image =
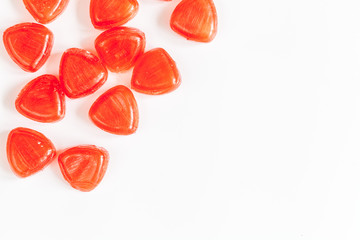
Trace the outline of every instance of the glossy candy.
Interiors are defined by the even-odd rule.
[[[107,79],[108,74],[107,70],[103,65],[98,57],[89,52],[85,50],[74,48],[66,50],[62,57],[60,65],[60,82],[63,88],[66,95],[70,98],[78,98],[86,96],[93,93],[97,90],[104,84]]]
[[[24,87],[18,96],[15,105],[18,112],[27,117],[33,120],[46,123],[51,122],[55,122],[60,120],[64,117],[65,113],[65,96],[61,88],[58,80],[55,76],[51,75],[43,75],[33,80]]]
[[[130,20],[137,14],[139,6],[137,0],[91,0],[90,5],[90,15],[92,23],[96,29],[108,29],[117,26],[123,25]]]
[[[110,89],[98,98],[94,103],[89,111],[89,115],[94,124],[103,130],[113,134],[122,135],[127,135],[132,134],[136,131],[138,126],[139,116],[137,104],[133,94],[127,87],[120,85]]]
[[[140,57],[137,61],[134,68],[131,82],[131,86],[135,91],[147,94],[156,95],[167,93],[172,91],[176,89],[180,86],[181,82],[181,78],[175,62],[165,50],[161,48],[157,48],[147,52]]]
[[[201,42],[209,42],[213,40],[217,32],[217,14],[215,6],[212,0],[182,0],[175,9],[171,17],[170,25],[173,30],[179,34],[190,40]]]
[[[63,12],[67,5],[69,1],[70,0],[23,0],[24,3],[26,8],[34,18],[34,19],[40,23],[45,24],[52,22],[56,18]]]
[[[156,95],[168,93],[178,88],[181,83],[181,78],[175,62],[163,48],[157,48],[144,53],[146,43],[145,34],[138,29],[119,26],[126,23],[137,14],[139,6],[137,0],[90,0],[90,15],[92,23],[96,29],[109,29],[98,36],[95,41],[95,47],[99,57],[83,49],[71,48],[64,52],[60,63],[59,80],[54,75],[43,75],[34,79],[23,88],[16,100],[15,106],[19,113],[33,120],[46,123],[58,121],[65,116],[65,94],[70,98],[78,98],[86,96],[95,92],[104,84],[108,76],[107,68],[113,72],[122,72],[134,68],[130,86],[136,91],[147,94]],[[89,111],[89,117],[96,126],[107,132],[118,135],[129,135],[135,133],[138,127],[139,119],[139,113],[137,103],[133,94],[129,88],[121,85],[109,89],[94,102]],[[33,23],[22,23],[9,28],[4,32],[3,39],[6,50],[15,63],[19,65],[25,71],[34,72],[40,69],[48,59],[54,43],[54,37],[51,31],[42,25]],[[7,143],[7,155],[9,163],[14,173],[20,177],[27,177],[41,170],[53,160],[57,152],[51,141],[39,132],[26,128],[16,128],[9,133]],[[108,166],[109,154],[105,149],[90,145],[84,145],[67,149],[58,156],[58,162],[62,173],[66,181],[75,189],[86,192],[91,191],[102,181]],[[217,13],[212,0],[182,0],[172,14],[170,24],[173,30],[191,40],[202,42],[209,42],[213,40],[217,32]],[[24,4],[35,20],[43,24],[51,22],[62,13],[70,0],[23,0]]]
[[[103,178],[107,169],[109,157],[108,153],[105,149],[90,145],[84,146],[79,146],[68,149],[59,155],[58,160],[59,165],[62,173],[66,181],[69,182],[72,187],[78,190],[86,192],[93,190],[101,181]]]
[[[43,134],[34,130],[26,128],[16,128],[9,133],[7,143],[7,157],[10,165],[14,173],[20,177],[27,177],[41,170],[46,166],[53,160],[56,153],[55,147],[50,140],[46,138]]]
[[[14,62],[20,66],[24,70],[30,72],[35,72],[43,66],[50,55],[53,45],[53,35],[51,31],[44,26],[39,24],[33,23],[22,23],[9,28],[4,32],[3,37],[4,44],[7,51],[10,56]]]
[[[135,62],[139,56],[143,54],[145,47],[146,42],[145,38],[145,34],[139,30],[134,28],[122,27],[116,27],[111,29],[104,32],[97,37],[95,41],[95,47],[100,57],[109,70],[113,72],[120,72],[125,71],[129,69],[134,66]]]

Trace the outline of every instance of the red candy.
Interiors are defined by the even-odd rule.
[[[26,8],[34,18],[34,19],[40,23],[45,24],[50,23],[62,13],[66,7],[69,1],[70,0],[23,0],[24,3]]]
[[[157,95],[167,93],[172,91],[176,89],[180,86],[181,82],[181,78],[175,62],[165,50],[161,48],[157,48],[147,52],[140,57],[136,63],[134,68],[131,83],[131,88],[138,92],[153,95]]]
[[[153,95],[165,94],[175,90],[181,85],[181,77],[175,62],[169,54],[162,48],[153,49],[145,53],[146,38],[143,32],[135,28],[121,26],[129,21],[137,14],[139,7],[137,0],[90,0],[90,16],[93,26],[98,29],[108,29],[99,35],[95,41],[95,48],[99,57],[86,50],[75,48],[71,48],[65,51],[61,59],[58,80],[56,76],[47,74],[38,77],[29,82],[20,92],[15,103],[16,108],[19,113],[32,120],[44,123],[57,122],[65,117],[65,95],[73,99],[87,96],[98,90],[106,81],[108,77],[108,70],[112,72],[124,72],[134,67],[131,82],[131,88],[138,92]],[[129,135],[136,132],[139,124],[139,112],[136,100],[131,90],[125,86],[119,85],[110,89],[100,96],[92,105],[89,111],[89,117],[96,126],[107,132],[118,135]],[[44,26],[36,23],[22,23],[9,28],[2,34],[5,47],[12,60],[24,70],[30,72],[35,72],[43,66],[49,57],[54,43],[54,37],[52,32]],[[10,166],[16,175],[20,177],[27,177],[45,168],[54,158],[57,151],[52,142],[41,133],[27,128],[16,128],[9,133],[7,143],[7,156]],[[91,191],[101,182],[106,172],[109,160],[109,154],[105,149],[91,145],[82,145],[65,150],[58,157],[58,162],[62,173],[66,181],[75,189],[86,192]],[[209,42],[213,40],[217,32],[217,13],[212,0],[182,0],[175,9],[171,17],[170,24],[173,30],[188,39],[200,42]],[[50,23],[62,13],[70,0],[23,0],[24,5],[37,22],[44,24]]]
[[[3,39],[5,47],[8,53],[14,62],[20,66],[24,70],[30,72],[35,72],[43,66],[50,55],[53,45],[53,35],[51,31],[44,26],[39,24],[33,23],[22,23],[9,28],[4,32]]]
[[[33,120],[46,123],[59,121],[64,118],[65,114],[65,96],[61,89],[59,82],[55,76],[51,75],[43,75],[33,80],[24,87],[16,100],[15,106],[19,113]]]
[[[58,162],[62,173],[66,181],[74,188],[81,191],[88,192],[92,190],[100,183],[104,176],[107,169],[109,157],[108,153],[105,149],[90,145],[85,146],[78,146],[67,150],[60,154],[58,158]]]
[[[179,34],[190,40],[201,42],[209,42],[213,40],[217,32],[217,16],[216,9],[212,0],[182,0],[175,9],[172,14],[170,24],[172,29]]]
[[[85,50],[74,48],[69,49],[63,54],[60,65],[60,81],[66,95],[70,98],[78,98],[86,96],[93,93],[97,90],[104,84],[108,77],[108,73],[106,69],[102,64],[99,58],[91,53]]]
[[[125,71],[131,68],[135,63],[137,59],[144,51],[146,42],[145,38],[145,34],[139,30],[134,28],[122,27],[117,27],[106,31],[101,34],[96,38],[95,43],[95,47],[100,57],[109,70],[113,72],[120,72]]]
[[[121,85],[112,88],[99,97],[94,103],[90,109],[89,115],[94,124],[103,130],[113,134],[122,135],[128,135],[132,134],[137,130],[139,119],[139,115],[138,110],[137,103],[131,91],[126,87]]]
[[[41,170],[45,167],[54,159],[56,152],[55,148],[51,141],[44,136],[44,135],[37,131],[25,128],[16,128],[9,133],[7,143],[7,155],[9,163],[14,173],[20,177],[27,177]]]
[[[90,15],[92,23],[96,29],[106,29],[122,25],[130,20],[137,14],[139,6],[137,0],[91,0],[90,5]]]

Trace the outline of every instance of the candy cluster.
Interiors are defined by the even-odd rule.
[[[108,71],[115,72],[124,72],[133,68],[133,73],[131,81],[131,88],[140,93],[152,95],[158,95],[168,93],[178,88],[181,83],[181,77],[175,62],[169,54],[162,48],[156,48],[145,52],[146,41],[145,34],[139,29],[121,26],[134,18],[139,8],[138,0],[90,0],[90,15],[93,26],[97,29],[105,30],[94,41],[97,56],[84,49],[72,48],[65,51],[62,56],[59,69],[59,80],[56,76],[47,74],[38,77],[28,83],[20,92],[15,103],[16,108],[19,113],[32,120],[44,123],[49,123],[59,121],[65,117],[65,96],[71,99],[82,98],[94,93],[105,83],[108,77]],[[54,35],[48,28],[43,25],[53,21],[65,10],[69,0],[23,0],[25,7],[38,23],[21,23],[7,29],[3,35],[4,45],[11,59],[23,70],[29,72],[35,72],[43,66],[51,54],[54,41]],[[139,122],[139,112],[136,100],[131,90],[125,86],[119,85],[108,90],[95,101],[89,110],[89,117],[96,126],[109,133],[119,135],[129,135],[136,132]],[[20,177],[27,177],[45,168],[56,156],[56,150],[53,143],[41,133],[27,128],[16,128],[9,133],[7,144],[7,154],[9,163],[14,173]],[[62,174],[72,187],[81,191],[91,191],[99,184],[105,174],[109,159],[109,154],[105,149],[91,145],[82,145],[65,150],[57,157]],[[201,42],[209,42],[213,40],[217,31],[217,16],[213,0],[182,0],[175,9],[170,20],[170,26],[174,31],[190,40]]]

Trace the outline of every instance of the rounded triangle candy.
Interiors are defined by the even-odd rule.
[[[107,69],[103,65],[98,57],[88,51],[82,49],[72,48],[65,51],[62,57],[60,65],[60,71],[59,75],[61,84],[66,95],[70,98],[78,98],[86,96],[91,94],[98,90],[105,82],[107,80],[108,74]]]
[[[89,112],[89,116],[93,123],[101,129],[105,131],[113,134],[122,135],[129,135],[135,133],[138,127],[139,115],[137,103],[130,89],[122,85],[120,85],[110,89],[102,95],[95,101],[91,107]]]
[[[60,120],[64,118],[65,114],[65,96],[58,80],[55,76],[51,75],[43,75],[38,77],[27,84],[21,91],[16,100],[15,105],[18,112],[26,117],[35,121],[47,123],[51,122],[55,122]]]
[[[139,6],[137,0],[91,0],[90,5],[90,15],[93,26],[98,29],[108,29],[117,26],[123,25],[130,20],[137,14]]]
[[[68,149],[59,155],[58,160],[59,165],[62,173],[66,181],[74,188],[81,191],[87,192],[92,190],[100,183],[104,176],[107,169],[109,158],[109,154],[105,149],[101,148],[91,145],[86,145],[82,146],[79,146]]]
[[[70,0],[23,0],[23,2],[26,8],[34,18],[34,19],[40,23],[45,24],[52,22],[56,18],[63,12],[67,5],[69,1]]]
[[[53,46],[54,39],[53,34],[49,29],[42,25],[34,23],[22,23],[9,28],[4,32],[3,37],[4,44],[7,51],[12,60],[24,70],[30,72],[35,72],[41,68],[49,57]]]
[[[97,37],[95,41],[95,47],[99,56],[104,63],[110,71],[115,72],[122,72],[128,70],[134,66],[136,60],[143,54],[145,47],[146,43],[145,34],[141,31],[135,28],[123,27],[115,27],[104,32]]]
[[[27,177],[41,170],[49,164],[54,158],[56,154],[55,148],[51,141],[47,138],[41,133],[31,129],[25,128],[16,128],[9,133],[7,141],[7,155],[8,161],[14,173],[20,177]]]
[[[181,77],[175,62],[165,50],[161,48],[157,48],[149,51],[144,54],[138,59],[136,63],[133,71],[133,75],[131,81],[131,87],[136,91],[142,93],[153,95],[158,95],[168,93],[175,90],[180,86],[181,82]]]
[[[182,0],[177,6],[173,12],[171,17],[170,24],[171,28],[176,32],[181,35],[190,40],[201,42],[208,42],[212,41],[215,37],[217,32],[217,14],[215,6],[212,0]]]
[[[109,29],[99,35],[95,41],[95,46],[99,58],[88,51],[76,48],[68,49],[63,55],[60,66],[60,82],[54,75],[43,75],[33,80],[24,87],[17,98],[15,105],[19,113],[33,120],[41,122],[54,122],[63,118],[65,113],[65,94],[71,98],[80,98],[95,92],[104,84],[108,76],[106,67],[113,72],[122,72],[130,69],[134,66],[131,87],[136,91],[147,94],[156,95],[167,93],[177,89],[181,83],[181,78],[175,62],[165,50],[160,47],[144,53],[146,43],[145,34],[138,29],[119,26],[131,20],[137,13],[139,6],[137,0],[90,0],[90,16],[95,29]],[[119,85],[110,89],[103,94],[94,102],[89,111],[89,116],[95,125],[103,130],[113,134],[123,135],[133,134],[137,130],[139,121],[139,113],[137,103],[131,90],[124,86]],[[15,63],[19,65],[25,71],[34,72],[40,69],[48,59],[54,43],[54,37],[51,31],[42,25],[33,23],[22,23],[9,28],[4,32],[3,39],[6,50]],[[17,128],[10,132],[7,142],[7,156],[10,165],[15,174],[21,177],[27,177],[41,170],[51,162],[56,154],[56,150],[52,142],[39,132],[26,128]],[[91,145],[84,145],[68,149],[59,155],[58,162],[62,173],[66,181],[74,188],[85,192],[93,190],[102,180],[107,169],[109,157],[107,150]],[[172,14],[170,24],[173,30],[190,40],[202,42],[209,42],[213,40],[217,32],[217,13],[212,0],[182,0]],[[36,21],[45,24],[52,21],[63,12],[70,0],[23,0],[26,7]]]

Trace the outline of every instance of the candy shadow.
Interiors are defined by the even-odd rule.
[[[81,48],[82,48],[89,51],[94,54],[97,55],[97,54],[94,43],[95,40],[98,35],[99,34],[92,34],[92,35],[85,38],[81,41]]]
[[[91,22],[89,10],[90,8],[90,1],[78,0],[77,1],[77,11],[78,21],[85,27],[89,29],[93,29],[92,23]],[[84,5],[86,2],[86,6]]]
[[[123,73],[118,74],[115,80],[118,86],[119,85],[123,85],[129,88],[130,90],[131,88],[131,80],[133,72],[133,68],[125,72],[121,72]]]
[[[94,132],[92,133],[96,134],[97,128],[93,123],[90,118],[89,115],[89,111],[92,105],[98,97],[108,90],[109,88],[102,86],[101,88],[94,93],[81,99],[81,102],[76,110],[76,116],[85,124],[81,125],[86,127],[87,128],[82,130],[88,132]]]
[[[45,68],[47,74],[51,74],[57,76],[58,78],[59,74],[59,69],[61,58],[63,53],[52,53],[47,61]]]
[[[103,94],[110,89],[118,85],[124,85],[116,79],[112,79],[111,76],[104,85],[98,90],[94,93],[90,95],[85,97],[79,105],[79,106],[76,111],[77,118],[78,117],[85,124],[82,126],[86,126],[86,129],[83,129],[83,131],[90,132],[94,134],[94,136],[98,136],[102,138],[105,138],[110,139],[118,137],[117,135],[113,135],[106,132],[97,127],[91,120],[89,116],[89,111],[94,102]]]
[[[170,22],[171,16],[176,6],[177,6],[180,1],[172,1],[167,3],[168,4],[164,9],[163,13],[159,15],[158,20],[157,22],[159,26],[172,32],[175,34],[172,30],[170,26]]]
[[[9,69],[7,70],[12,71],[17,72],[19,68],[13,61],[8,54],[5,48],[4,44],[0,44],[1,45],[0,50],[1,65],[2,64],[6,64],[6,69]],[[1,38],[2,38],[4,31],[8,28],[0,28],[0,32]]]
[[[57,150],[55,158],[50,164],[48,167],[50,170],[51,171],[60,179],[61,179],[64,184],[66,184],[67,183],[62,174],[58,163],[58,156],[66,150],[67,149],[60,149],[62,150]]]
[[[91,51],[92,53],[96,53],[94,43],[96,37],[102,32],[96,29],[95,29],[91,22],[89,10],[90,6],[90,1],[86,1],[88,2],[86,6],[84,6],[84,1],[82,0],[77,0],[77,12],[78,20],[84,28],[80,30],[84,32],[83,36],[87,36],[81,41],[81,47],[84,49]]]
[[[78,117],[87,124],[89,125],[93,125],[93,124],[90,119],[88,114],[90,109],[90,108],[95,101],[102,93],[106,91],[106,90],[102,91],[101,90],[101,94],[97,92],[87,97],[87,98],[80,106],[76,111]]]
[[[22,22],[35,22],[35,21],[31,15],[27,10],[23,2],[24,1],[16,1],[12,0],[10,1],[14,9],[18,12],[17,16],[18,16],[21,18],[17,21]]]
[[[157,20],[157,24],[161,27],[161,31],[163,32],[164,36],[167,35],[164,38],[168,39],[167,43],[171,43],[177,45],[177,44],[182,45],[186,45],[190,47],[199,47],[199,45],[204,45],[202,44],[194,41],[190,41],[188,40],[184,37],[180,35],[173,30],[171,28],[170,24],[171,16],[176,7],[180,2],[180,0],[176,0],[178,1],[174,1],[168,2],[168,5],[164,7],[163,12],[163,13],[158,16]]]
[[[15,113],[16,111],[15,105],[15,101],[22,88],[27,84],[25,83],[22,83],[18,84],[9,91],[4,98],[3,103],[5,107],[9,109]],[[30,82],[30,79],[29,80]]]
[[[13,175],[7,160],[6,151],[6,150],[7,137],[9,133],[8,131],[4,131],[0,133],[0,152],[2,153],[0,156],[0,168],[2,172],[2,176],[7,178],[11,178]]]

